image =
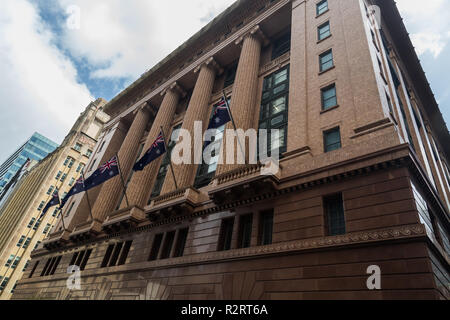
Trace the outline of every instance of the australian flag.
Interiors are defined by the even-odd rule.
[[[119,171],[118,160],[116,156],[115,156],[101,166],[88,178],[84,180],[85,191],[86,191],[104,183],[105,182],[116,176],[120,173]]]
[[[53,194],[52,197],[52,198],[47,204],[43,210],[41,215],[39,218],[39,220],[42,219],[49,209],[52,207],[60,204],[60,200],[57,189]]]
[[[84,191],[85,191],[84,182],[83,176],[81,176],[67,194],[61,201],[61,206],[59,207],[63,208],[66,203],[69,199],[71,197],[75,195]]]
[[[165,153],[166,153],[166,149],[164,139],[162,132],[161,132],[154,142],[150,148],[138,162],[134,165],[133,170],[136,171],[141,171],[149,164],[153,161],[161,156]]]
[[[225,97],[222,97],[219,103],[214,106],[215,107],[214,114],[210,122],[208,129],[217,129],[229,122],[231,121],[231,119],[230,114],[228,109],[228,105],[225,99]]]

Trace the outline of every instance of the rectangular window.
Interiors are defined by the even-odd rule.
[[[90,249],[86,251],[80,266],[80,270],[85,270],[85,268],[92,252],[92,249]]]
[[[333,56],[332,49],[331,49],[321,54],[319,57],[320,72],[324,72],[324,71],[328,70],[334,66],[333,60]]]
[[[92,150],[88,149],[86,152],[85,156],[89,158],[90,158],[93,152]]]
[[[63,164],[64,166],[68,166],[67,165],[69,162],[71,158],[72,157],[67,157]]]
[[[85,164],[81,163],[80,163],[77,168],[76,171],[78,173],[84,168]]]
[[[119,257],[119,255],[123,246],[123,243],[117,243],[115,246],[113,253],[109,262],[109,267],[115,266]]]
[[[345,220],[344,208],[342,195],[341,193],[335,195],[324,198],[324,205],[328,236],[342,235],[346,233]]]
[[[236,63],[233,64],[227,69],[224,84],[224,88],[226,88],[234,84],[235,79],[237,71],[238,65],[237,61]]]
[[[36,269],[39,264],[39,261],[35,261],[37,262],[35,263],[32,270],[29,275],[29,278],[33,278],[32,277]]]
[[[1,282],[0,287],[0,291],[4,290],[4,289],[7,285],[9,281],[9,277],[5,277],[3,281],[1,281],[1,276],[0,279]]]
[[[324,111],[336,106],[337,106],[337,101],[336,88],[335,84],[333,84],[325,88],[321,89],[322,109]]]
[[[13,261],[15,257],[15,255],[10,255],[10,256],[7,261],[5,265],[6,267],[10,267],[12,262],[13,262]]]
[[[160,249],[163,237],[163,234],[156,234],[154,238],[151,251],[149,258],[149,261],[157,260]]]
[[[23,270],[22,268],[22,272],[25,272],[27,269],[29,265],[30,261],[31,260],[27,260],[25,264],[24,265]]]
[[[54,187],[55,186],[52,186],[48,189],[47,194],[47,195],[51,195],[53,193]]]
[[[24,249],[28,248],[29,245],[31,241],[31,239],[32,238],[28,237],[25,242],[23,246]]]
[[[174,127],[172,131],[170,140],[167,146],[168,151],[164,157],[159,170],[150,199],[149,200],[148,204],[150,204],[152,198],[159,196],[161,192],[167,173],[169,169],[170,164],[171,154],[176,144],[177,138],[178,140],[179,129],[181,129],[181,124]]]
[[[12,262],[11,268],[14,269],[16,268],[19,263],[21,259],[21,257],[20,256],[16,256],[13,263]]]
[[[110,244],[107,249],[103,260],[101,266],[103,268],[108,266],[108,263],[110,259],[112,252],[114,248],[114,244]]]
[[[184,251],[187,239],[188,233],[189,228],[185,228],[178,231],[178,236],[175,249],[174,257],[179,257],[183,256]]]
[[[222,221],[221,229],[219,239],[218,247],[218,251],[223,251],[230,250],[231,248],[231,243],[233,231],[234,222],[234,218],[230,218]]]
[[[47,224],[43,231],[43,234],[46,234],[49,230],[51,227],[51,225],[49,224]]]
[[[64,182],[67,176],[67,174],[63,174],[60,180],[62,182]]]
[[[75,265],[75,264],[77,260],[77,258],[80,252],[75,252],[73,255],[69,264],[69,266],[71,266]]]
[[[320,15],[328,11],[328,1],[326,0],[322,0],[316,4],[316,11],[317,15]]]
[[[272,151],[276,151],[277,147],[279,148],[279,154],[286,152],[287,148],[288,111],[289,83],[289,66],[288,66],[270,75],[264,79],[259,124],[259,129],[263,129],[267,130],[267,154],[270,158]],[[272,129],[279,130],[279,136],[277,141],[276,137],[272,137]],[[264,150],[260,150],[260,153],[264,153]]]
[[[252,215],[251,214],[247,215],[240,216],[239,223],[238,244],[238,248],[246,248],[250,247],[251,243],[252,225]]]
[[[124,265],[128,256],[128,254],[130,250],[132,244],[132,240],[128,241],[126,241],[124,247],[122,251],[117,265],[120,266],[120,265]]]
[[[48,270],[51,263],[53,260],[53,258],[49,258],[48,260],[47,258],[47,261],[40,275],[40,276],[44,276],[47,272],[47,268]]]
[[[387,92],[385,92],[387,100],[389,110],[392,115],[394,114],[393,112],[393,108],[391,99]]]
[[[51,269],[49,268],[50,269],[47,275],[54,275],[59,264],[62,258],[62,256],[58,256],[55,260],[53,264]]]
[[[38,207],[37,210],[40,211],[44,208],[45,204],[45,201],[42,201]]]
[[[340,131],[339,127],[324,132],[324,152],[328,152],[340,149],[341,147],[341,140]]]
[[[330,36],[331,36],[330,24],[331,23],[327,22],[318,27],[318,39],[319,41],[324,39]]]
[[[291,32],[288,32],[280,37],[274,41],[272,52],[272,60],[276,59],[277,58],[290,51],[291,45]]]
[[[174,240],[175,235],[175,231],[172,231],[167,233],[164,241],[163,249],[162,247],[161,259],[165,259],[169,258]]]
[[[69,163],[68,168],[72,168],[75,161],[75,159],[71,158]]]
[[[21,236],[21,237],[18,242],[17,245],[17,247],[21,247],[26,237],[27,236]]]
[[[39,228],[41,221],[37,221],[33,228],[34,231],[35,229],[35,231]]]
[[[57,180],[61,177],[62,173],[63,172],[59,171],[56,176],[55,179]]]
[[[81,151],[82,145],[80,143],[76,143],[74,147],[75,150],[79,152]]]
[[[75,178],[71,178],[70,183],[69,181],[69,186],[72,187],[75,182]]]
[[[36,218],[32,218],[29,223],[27,227],[30,228],[33,226],[36,220]]]
[[[225,125],[216,129],[215,134],[211,139],[211,143],[209,145],[212,151],[211,158],[208,164],[204,160],[198,168],[194,185],[198,189],[207,186],[215,176],[220,154],[216,154],[215,150],[220,150],[222,144],[225,127]],[[217,105],[213,105],[210,121],[212,119],[216,111]],[[230,100],[228,97],[228,104]]]
[[[258,240],[259,245],[268,245],[272,244],[273,228],[273,210],[269,210],[271,211],[262,212],[260,216],[260,229],[259,242]]]
[[[42,241],[37,241],[37,244],[36,242],[35,246],[33,250],[36,250],[40,244],[41,242]]]

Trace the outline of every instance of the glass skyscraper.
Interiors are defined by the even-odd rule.
[[[25,162],[29,158],[30,159],[39,161],[46,157],[49,153],[53,152],[59,145],[38,133],[34,133],[31,138],[27,141],[17,150],[3,163],[0,166],[0,194],[8,183],[20,169]]]

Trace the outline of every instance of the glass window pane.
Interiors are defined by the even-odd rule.
[[[272,103],[271,114],[272,115],[273,115],[277,114],[286,110],[286,96],[279,98]]]
[[[275,126],[279,124],[283,123],[284,119],[284,115],[281,115],[276,117],[271,120],[271,126]]]
[[[274,84],[276,87],[276,85],[281,83],[287,80],[287,69],[284,69],[284,70],[276,74],[275,73],[274,80]]]

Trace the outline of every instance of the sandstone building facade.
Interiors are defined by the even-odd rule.
[[[448,131],[394,2],[390,0],[240,0],[106,105],[104,111],[111,117],[102,134],[88,168],[88,174],[115,154],[119,157],[126,188],[126,198],[119,177],[73,199],[64,215],[65,230],[60,221],[42,248],[33,252],[31,264],[15,290],[13,299],[268,299],[449,299],[449,258],[450,140]],[[168,134],[180,127],[193,133],[195,121],[202,121],[205,127],[224,90],[229,100],[237,128],[279,129],[282,155],[279,172],[271,176],[261,175],[261,165],[183,164],[174,166],[176,186],[168,167],[169,159],[163,156],[140,172],[131,171],[133,164],[151,145],[162,128]],[[81,290],[70,290],[66,285],[70,264],[81,268]],[[381,290],[369,290],[367,286],[368,268],[375,265],[381,269]],[[375,4],[381,11],[381,21],[377,15]],[[218,133],[216,143],[223,137]]]
[[[75,182],[80,177],[81,172],[91,156],[99,136],[102,131],[103,124],[109,121],[109,117],[101,111],[106,102],[102,98],[90,104],[79,117],[69,133],[64,140],[61,146],[38,163],[32,163],[33,167],[28,169],[17,183],[13,190],[3,202],[0,212],[0,299],[5,300],[10,298],[14,292],[17,282],[30,267],[30,254],[34,249],[38,249],[42,242],[52,230],[58,220],[60,213],[56,207],[51,208],[43,218],[39,219],[43,209],[57,189],[61,198],[67,193]]]

